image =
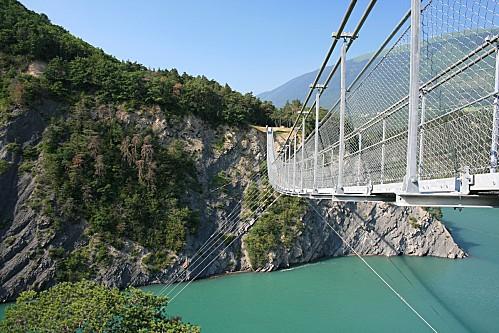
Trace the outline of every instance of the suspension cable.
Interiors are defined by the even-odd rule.
[[[410,16],[410,10],[399,23],[375,54],[371,58],[361,71],[361,73],[365,72],[375,59],[375,56],[379,55],[400,28],[406,21]],[[353,31],[352,35],[357,36],[371,12],[375,5],[378,0],[371,0]],[[334,75],[337,71],[341,64],[341,59],[338,59],[328,76],[324,83],[324,86],[327,86]],[[346,47],[346,51],[348,51],[353,43],[353,39],[348,39]],[[315,102],[314,100],[310,107],[309,112],[304,115],[306,121],[310,112],[315,106]],[[347,89],[347,91],[351,88],[356,81],[361,77],[358,75],[355,80],[351,83]],[[331,108],[325,118],[321,120],[321,125],[328,117],[331,113],[332,108]],[[306,142],[311,138],[314,133],[312,131],[307,137],[305,141]],[[319,98],[325,90],[325,89],[319,91]],[[339,98],[338,100],[335,105],[339,103]],[[302,115],[299,113],[298,118]]]
[[[438,333],[436,329],[412,306],[408,302],[402,295],[398,292],[378,273],[354,248],[338,233],[321,213],[308,201],[307,202],[308,204],[315,212],[331,229],[343,242],[369,269],[405,304],[410,310],[430,328],[433,332]]]
[[[218,256],[217,256],[211,260],[196,276],[192,279],[179,291],[170,299],[170,303],[174,301],[194,280],[208,267],[216,260]],[[241,234],[237,236],[226,246],[224,248],[220,253],[222,253],[236,241],[236,240],[242,236],[242,234]],[[269,208],[280,198],[281,194],[277,194],[279,195],[265,208],[267,209]]]
[[[260,201],[260,205],[259,206],[250,217],[251,217],[250,221],[251,219],[260,217],[265,211],[268,206],[266,208],[267,200],[271,198],[272,198],[274,193],[271,193],[271,195]],[[214,252],[218,250],[223,243],[222,241],[219,245],[213,244],[212,248],[211,246],[209,252],[202,260],[202,261],[191,267],[191,271],[193,271],[193,272],[201,266]],[[236,231],[240,231],[246,227],[247,226],[240,226]],[[170,294],[176,289],[178,285],[176,285],[173,289],[168,292],[168,294]],[[264,209],[260,212],[261,207],[262,208]],[[240,219],[237,221],[239,222],[242,220]],[[234,225],[237,226],[237,223]]]
[[[213,247],[215,246],[217,241],[221,239],[228,232],[233,232],[232,228],[241,220],[238,215],[235,215],[235,218],[227,220],[224,223],[226,226],[217,229],[199,249],[192,255],[191,260],[194,260],[188,266],[195,269],[200,265],[195,265],[205,254],[201,252],[209,252],[207,256],[211,255]],[[181,269],[175,273],[168,280],[163,287],[160,292],[167,288],[176,281],[177,278],[188,270],[185,268],[181,267]],[[266,188],[263,194],[261,193],[251,199],[257,200],[257,202],[261,202],[262,198],[268,194],[271,193],[271,189]],[[229,226],[229,222],[236,222],[233,224]],[[264,199],[265,201],[268,197]],[[257,209],[262,208],[258,207]],[[201,263],[205,261],[203,260]]]
[[[229,231],[231,233],[233,228],[241,219],[238,212],[238,215],[234,215],[233,217],[226,220],[205,242],[193,255],[191,258],[192,262],[188,266],[197,268],[196,264],[205,254],[201,252],[210,252],[208,256],[212,253],[211,249],[215,246],[217,241],[221,239]],[[256,200],[257,204],[264,200],[268,199],[267,195],[273,192],[270,187],[265,187],[262,194],[261,190],[257,190],[255,195],[248,200],[252,201]],[[168,288],[167,287],[174,283],[176,279],[186,271],[187,268],[181,267],[181,269],[175,273],[169,278],[164,287]],[[258,210],[262,207],[257,207]],[[234,223],[230,225],[233,221]]]
[[[191,260],[197,256],[201,255],[201,253],[213,239],[214,235],[221,231],[226,230],[225,226],[229,224],[234,216],[237,209],[242,204],[243,197],[241,197],[229,214],[225,217],[225,221],[220,225],[217,228],[210,236],[202,245],[201,247],[197,249],[195,253],[192,255]],[[262,168],[257,171],[255,171],[248,181],[248,184],[253,181],[257,181],[261,179],[265,179],[266,175],[265,172],[267,168],[266,163]],[[184,273],[185,269],[181,266],[179,271],[173,273],[171,277],[167,281],[165,285],[166,287],[172,284],[180,275]],[[258,190],[256,190],[251,196],[256,193],[258,196]],[[254,197],[250,198],[254,200]]]
[[[298,124],[303,113],[315,87],[321,76],[338,42],[338,38],[335,38],[332,43],[324,59],[322,64],[319,69],[316,78],[311,86],[299,113],[296,119],[288,136],[285,141],[283,146],[289,143],[290,138],[295,129]],[[340,35],[343,31],[358,0],[351,0],[349,7],[348,7],[336,32]],[[279,153],[278,158],[282,153],[282,149]]]

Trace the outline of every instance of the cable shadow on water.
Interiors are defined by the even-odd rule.
[[[393,251],[404,265],[404,267],[412,276],[416,280],[413,282],[393,260],[390,256],[387,256],[388,262],[408,281],[411,286],[416,287],[415,283],[422,287],[425,292],[432,296],[436,303],[450,315],[461,327],[467,331],[472,332],[473,330],[470,326],[461,319],[459,314],[446,304],[442,298],[427,284],[422,276],[415,270],[411,266],[407,261],[407,257],[401,251],[397,251],[393,244],[387,241],[386,238],[372,227],[368,227],[372,222],[359,215],[359,213],[354,209],[353,214],[363,223],[356,222],[370,239],[376,242],[371,235],[373,234]],[[441,314],[432,306],[431,306],[435,313],[442,318]],[[470,247],[478,245],[467,241],[467,245]],[[374,224],[377,220],[372,216]],[[383,273],[390,276],[385,272]]]
[[[465,229],[461,227],[452,226],[452,227],[445,226],[449,231],[456,242],[467,254],[469,254],[471,249],[475,247],[481,245],[478,243],[472,242],[462,237],[462,231]]]

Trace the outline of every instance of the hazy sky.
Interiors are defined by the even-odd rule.
[[[119,59],[136,61],[152,68],[177,68],[180,73],[185,72],[194,75],[203,75],[229,85],[238,91],[259,93],[272,89],[297,76],[318,68],[331,42],[331,33],[336,30],[350,0],[245,0],[180,0],[172,1],[150,0],[146,1],[60,0],[20,0],[29,9],[47,14],[53,23],[61,25],[75,35],[113,55]],[[349,57],[353,57],[376,49],[410,6],[410,0],[379,0],[359,37],[350,50]],[[367,4],[368,0],[359,0],[347,29],[352,29]]]

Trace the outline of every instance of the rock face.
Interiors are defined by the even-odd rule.
[[[200,226],[196,234],[189,236],[183,252],[177,256],[171,266],[161,272],[151,273],[143,262],[148,250],[128,240],[124,240],[124,245],[119,249],[108,247],[112,262],[96,268],[94,279],[110,286],[124,287],[128,285],[138,286],[153,283],[166,283],[182,271],[185,264],[218,227],[222,226],[230,216],[238,216],[243,191],[265,157],[265,135],[256,130],[225,127],[212,128],[197,118],[187,117],[180,122],[167,121],[157,112],[128,114],[118,110],[114,116],[122,122],[134,121],[145,127],[151,127],[165,144],[174,139],[182,139],[195,158],[201,190],[189,192],[190,206],[200,212]],[[302,218],[304,228],[289,248],[278,248],[269,254],[265,270],[273,270],[332,256],[350,255],[356,252],[363,255],[427,255],[460,259],[466,255],[455,243],[446,228],[422,208],[403,208],[382,204],[335,204],[325,201],[318,203],[313,202]],[[54,105],[48,104],[36,111],[19,110],[20,115],[0,130],[0,158],[9,161],[9,168],[0,175],[0,301],[10,300],[26,289],[42,289],[54,285],[57,260],[52,249],[60,248],[71,251],[91,242],[85,234],[86,221],[76,221],[56,232],[47,227],[47,219],[31,207],[30,197],[38,183],[36,172],[24,173],[18,170],[22,159],[9,148],[9,143],[16,142],[20,147],[38,143],[45,126],[43,114],[54,114]],[[252,269],[247,255],[243,237],[232,241],[226,249],[221,245],[197,269],[195,264],[187,267],[186,278],[202,277],[229,272]],[[213,180],[221,171],[228,181],[221,189],[214,188]]]
[[[269,262],[264,270],[270,270],[313,261],[324,257],[353,255],[357,253],[361,255],[378,255],[391,256],[398,255],[433,256],[451,258],[462,258],[466,255],[453,240],[451,235],[442,223],[434,218],[422,208],[412,208],[398,207],[383,203],[348,203],[344,204],[325,202],[318,204],[314,204],[304,217],[303,221],[305,228],[292,247],[288,249],[280,248],[269,256]]]

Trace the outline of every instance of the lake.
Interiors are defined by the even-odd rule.
[[[198,281],[191,284],[169,305],[169,314],[181,316],[184,320],[200,325],[204,333],[250,332],[432,332],[425,324],[356,257],[341,257],[271,273],[245,273]],[[365,257],[369,264],[395,289],[439,332],[499,332],[499,209],[468,209],[460,210],[444,209],[444,221],[457,241],[470,256],[465,259],[455,260],[427,257]],[[162,288],[160,284],[143,288],[157,294]],[[4,309],[0,306],[0,318]]]
[[[429,328],[411,311],[356,257],[342,257],[271,273],[247,273],[194,282],[168,306],[170,314],[182,316],[184,320],[201,325],[203,332],[368,332],[432,332]],[[455,260],[427,257],[366,257],[367,261],[439,332],[499,332],[499,209],[466,209],[462,210],[444,209],[444,222],[458,242],[471,256],[462,260]],[[149,286],[144,289],[158,292],[162,286]]]

